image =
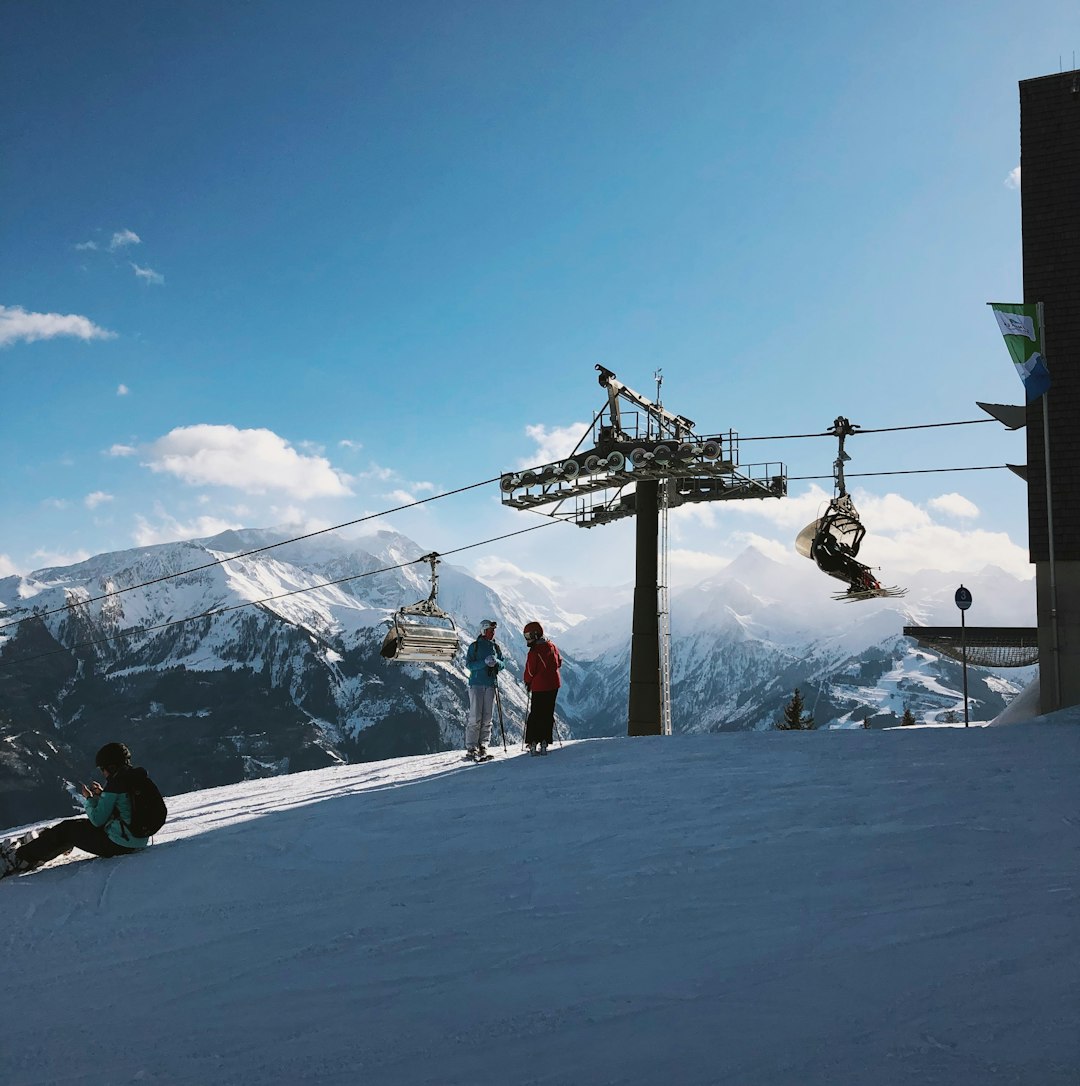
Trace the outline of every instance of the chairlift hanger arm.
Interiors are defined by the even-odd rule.
[[[437,601],[437,586],[438,576],[436,568],[440,558],[439,554],[434,551],[417,559],[417,562],[426,561],[430,562],[431,568],[431,579],[432,585],[428,603],[434,603]]]
[[[839,442],[838,456],[834,463],[834,475],[839,497],[845,497],[847,493],[844,475],[844,463],[852,458],[844,450],[845,437],[855,434],[858,430],[858,426],[853,424],[844,416],[838,416],[828,432],[837,437]]]
[[[432,615],[438,617],[447,617],[438,606],[438,576],[436,567],[440,560],[438,552],[432,552],[415,560],[416,563],[427,561],[431,566],[431,588],[428,598],[408,607],[401,608],[400,613],[409,614]]]

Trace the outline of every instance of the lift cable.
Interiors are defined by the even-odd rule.
[[[150,580],[91,597],[48,610],[29,615],[0,624],[0,631],[32,617],[42,617],[83,606],[152,585],[200,571],[287,545],[309,539],[433,501],[465,492],[498,481],[500,476],[495,477],[359,518],[353,520],[205,563],[183,570],[165,574]]]
[[[949,472],[990,470],[1008,470],[1008,465],[990,465],[988,466],[958,467],[927,469],[912,469],[896,471],[845,473],[848,478],[857,477],[898,475]],[[788,476],[788,481],[805,481],[810,480],[833,479],[834,475],[819,475],[817,476]]]
[[[249,607],[261,606],[277,600],[405,568],[411,565],[430,560],[426,555],[416,559],[325,582],[288,591],[264,598],[211,609],[201,613],[148,626],[133,627],[106,637],[82,642],[47,652],[0,662],[0,669],[15,663],[24,664],[49,656],[72,652],[76,649],[97,645],[219,615]],[[550,526],[559,521],[550,521],[439,553],[437,557],[441,558],[486,545]],[[24,616],[27,618],[40,618],[53,612]]]
[[[149,580],[44,611],[26,615],[0,624],[0,632],[33,617],[41,618],[87,605],[142,588],[274,549],[352,526],[497,482],[501,475],[342,523],[171,573],[165,574]],[[989,418],[983,419],[870,429],[855,428],[854,434],[881,433],[893,431],[967,425],[997,421]],[[834,437],[832,430],[818,433],[745,437],[739,437],[738,441],[781,440],[795,438]],[[827,476],[788,477],[795,481],[828,478]],[[955,469],[927,469],[941,471],[964,470],[989,470],[976,468],[959,468]],[[894,472],[890,473],[860,473],[865,475],[876,474],[905,474],[918,472]]]
[[[258,600],[245,602],[209,610],[196,615],[171,620],[151,626],[135,627],[107,637],[78,643],[68,647],[15,660],[0,663],[0,668],[6,667],[8,663],[26,663],[46,657],[117,640],[125,637],[138,635],[215,616],[248,607],[259,606],[281,599],[396,570],[428,560],[426,555],[417,559],[314,585],[292,590]],[[455,554],[547,527],[557,523],[567,523],[569,521],[544,513],[545,522],[531,527],[508,533],[439,553],[439,557]],[[879,472],[851,473],[852,477],[876,476],[986,470],[1008,470],[1008,465],[990,465],[984,466],[925,469],[912,469],[899,471]],[[42,619],[47,616],[101,599],[143,586],[137,585],[89,600],[44,612],[28,614],[17,620],[7,623],[7,626],[34,618]],[[294,542],[333,530],[329,528],[308,535],[248,552],[243,555],[230,556],[236,558],[282,545],[286,542]],[[831,475],[807,476],[789,477],[789,481],[807,481],[833,479]],[[161,577],[145,584],[154,584],[183,574],[177,573]],[[485,483],[475,484],[450,493],[456,493],[495,481],[488,479]],[[230,559],[223,559],[217,562],[195,568],[200,569],[219,564]],[[434,500],[429,498],[423,501]]]
[[[979,424],[998,421],[992,418],[981,419],[891,427],[877,428],[863,428],[855,426],[852,432],[854,435],[891,432],[897,431]],[[744,437],[740,435],[738,438],[739,442],[767,440],[780,440],[796,438],[829,437],[836,437],[835,433],[830,430],[815,433]]]

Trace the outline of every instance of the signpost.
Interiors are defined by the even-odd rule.
[[[965,613],[972,603],[972,593],[961,584],[955,594],[954,600],[961,613],[961,639],[963,674],[964,720],[965,729],[969,726],[967,668],[966,645],[966,630]]]

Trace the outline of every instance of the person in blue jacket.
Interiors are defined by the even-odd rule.
[[[112,857],[134,852],[146,847],[149,839],[134,836],[128,828],[132,813],[130,796],[122,788],[125,771],[131,768],[131,754],[123,743],[108,743],[97,752],[95,763],[107,779],[104,785],[95,781],[81,787],[81,793],[76,797],[85,808],[85,816],[65,820],[42,831],[40,835],[21,844],[0,843],[0,877],[32,869],[76,848],[100,857]]]
[[[466,665],[469,671],[469,713],[466,728],[467,758],[487,758],[487,744],[490,740],[497,674],[505,667],[503,652],[494,638],[497,624],[494,620],[486,619],[481,624],[481,633],[469,647],[466,654]]]

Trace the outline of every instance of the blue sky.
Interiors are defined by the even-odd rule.
[[[592,367],[599,361],[650,397],[662,368],[664,403],[709,431],[754,436],[822,431],[841,413],[866,429],[978,418],[975,399],[1019,403],[1023,392],[985,301],[1021,299],[1018,80],[1070,68],[1080,35],[1075,2],[977,3],[360,3],[9,4],[0,66],[5,154],[0,179],[1,574],[235,526],[322,527],[481,480],[572,445],[604,398]],[[851,479],[884,572],[996,563],[1026,575],[1026,510],[1023,483],[999,471]],[[675,579],[708,574],[752,541],[781,554],[832,490],[829,482],[793,482],[787,501],[715,504],[672,516]],[[504,564],[594,585],[632,580],[630,526],[585,531],[561,525],[470,553],[469,565]],[[992,424],[853,438],[851,473],[1024,462],[1024,438]],[[380,521],[441,552],[533,524],[533,516],[502,508],[494,485]],[[836,445],[827,439],[748,444],[743,460],[784,460],[791,476],[829,475]]]

